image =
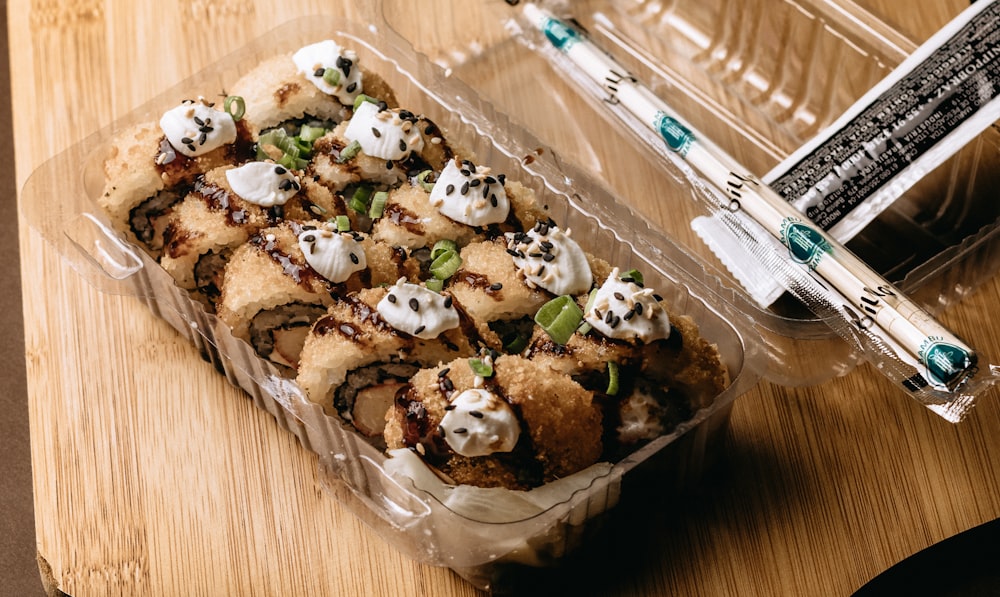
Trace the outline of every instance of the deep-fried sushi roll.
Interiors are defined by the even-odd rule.
[[[434,172],[432,185],[422,181],[400,187],[389,193],[382,216],[373,225],[372,232],[375,239],[392,244],[414,248],[432,246],[435,242],[445,239],[454,241],[459,247],[509,232],[517,232],[533,225],[542,215],[536,205],[534,194],[524,186],[473,162],[456,158],[447,161],[442,169]]]
[[[451,297],[401,279],[394,285],[369,289],[340,298],[315,324],[305,341],[300,360],[297,382],[310,400],[338,413],[366,435],[377,437],[381,435],[385,413],[396,393],[419,368],[477,353],[485,341]]]
[[[496,321],[507,321],[532,317],[552,296],[543,290],[527,285],[524,277],[514,265],[505,239],[501,237],[491,241],[471,243],[460,250],[461,266],[450,278],[447,288],[465,308],[471,317],[478,322],[487,324]],[[584,290],[589,288],[589,282]]]
[[[362,94],[381,99],[391,106],[397,105],[391,89],[380,76],[363,68],[355,52],[341,47],[333,40],[325,40],[302,48],[295,52],[266,60],[238,80],[229,92],[243,98],[246,104],[248,125],[255,136],[267,129],[287,124],[314,120],[338,123],[350,117],[355,100]]]
[[[216,109],[214,104],[200,98],[196,100],[186,100],[163,115],[158,123],[147,123],[134,126],[118,135],[104,167],[108,184],[98,201],[111,218],[116,228],[127,232],[131,240],[140,242],[156,256],[160,252],[165,219],[173,205],[183,197],[197,176],[214,168],[238,162],[248,157],[252,143],[244,126],[225,111]]]
[[[433,123],[406,110],[388,108],[384,102],[376,103],[365,101],[360,104],[350,119],[339,124],[331,132],[313,142],[310,173],[318,176],[320,181],[337,193],[360,183],[372,185],[381,190],[390,190],[425,170],[439,170],[454,153]]]
[[[270,162],[248,162],[238,167],[228,166],[212,170],[199,177],[184,200],[177,204],[168,218],[163,234],[164,248],[160,261],[161,266],[174,277],[182,288],[195,290],[211,302],[218,298],[224,264],[232,250],[245,242],[257,231],[285,220],[302,222],[321,218],[331,218],[346,211],[346,206],[323,186],[298,176],[295,172]]]
[[[507,355],[494,359],[457,359],[440,366],[418,372],[388,412],[384,435],[388,449],[411,448],[452,483],[515,489],[528,489],[577,472],[595,463],[602,454],[602,413],[592,394],[571,379],[521,357]]]
[[[536,329],[524,355],[556,372],[570,376],[599,395],[607,409],[606,418],[616,442],[625,445],[654,438],[708,403],[728,385],[728,375],[716,347],[700,336],[696,324],[688,317],[672,317],[654,291],[614,268],[585,304],[576,303],[582,314],[583,327],[563,341],[556,342],[546,330]]]

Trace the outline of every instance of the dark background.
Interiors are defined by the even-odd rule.
[[[0,0],[0,130],[0,248],[0,488],[0,595],[31,597],[44,594],[36,560],[27,395],[25,375],[24,332],[19,273],[16,188],[11,117],[9,52],[7,30],[7,1]]]

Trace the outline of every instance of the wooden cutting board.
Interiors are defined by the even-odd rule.
[[[20,238],[38,554],[49,587],[74,595],[390,595],[473,595],[474,589],[449,571],[408,560],[362,524],[326,493],[315,459],[138,302],[99,292],[80,279],[22,218]],[[580,592],[628,595],[693,594],[847,594],[896,561],[936,541],[1000,515],[1000,411],[994,390],[963,425],[951,426],[898,393],[865,366],[845,377],[814,388],[790,389],[763,383],[739,400],[733,416],[728,462],[701,492],[610,535],[618,553],[604,570],[583,564],[564,572],[558,586]],[[169,3],[122,0],[28,0],[9,3],[9,38],[18,187],[43,161],[280,22],[306,14],[353,14],[355,4],[340,0],[291,2],[234,0],[179,0]],[[470,23],[497,23],[505,2],[391,2],[387,16],[424,51],[446,58],[456,48],[471,53],[503,34],[499,29],[473,28]],[[1000,355],[1000,325],[991,317],[1000,301],[1000,282],[994,280],[944,316],[944,322],[987,354]],[[887,1],[873,4],[906,32],[925,37],[960,9],[962,2],[922,3],[918,12]],[[555,147],[574,139],[548,138]],[[613,150],[604,165],[613,171]]]

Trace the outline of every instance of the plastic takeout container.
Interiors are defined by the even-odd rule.
[[[319,458],[328,488],[400,550],[421,561],[452,568],[481,588],[499,587],[501,570],[551,564],[579,545],[612,507],[642,484],[643,470],[655,467],[658,490],[686,486],[719,449],[734,398],[756,383],[760,343],[750,321],[724,298],[730,292],[702,268],[698,261],[554,152],[534,153],[541,143],[413,49],[375,13],[363,24],[321,17],[287,23],[50,160],[31,175],[25,186],[22,205],[28,221],[91,283],[101,291],[134,296],[186,338],[233,384],[245,389],[256,405],[270,413]],[[294,50],[306,44],[330,38],[357,51],[364,65],[387,80],[403,106],[423,113],[438,124],[454,142],[473,151],[479,161],[533,188],[559,224],[573,229],[584,248],[621,267],[642,269],[647,286],[655,287],[676,312],[688,315],[698,323],[702,335],[717,345],[731,376],[732,385],[687,421],[618,462],[544,486],[545,506],[487,519],[386,473],[386,455],[305,398],[299,389],[198,302],[191,299],[155,261],[113,229],[95,201],[105,187],[103,164],[111,151],[115,133],[131,125],[153,120],[181,99],[226,88],[264,58]]]
[[[843,113],[918,46],[883,21],[871,3],[833,0],[674,1],[624,0],[539,1],[565,19],[572,17],[593,39],[715,143],[756,174],[763,175]],[[509,110],[544,141],[574,131],[573,143],[553,144],[562,155],[596,174],[621,197],[657,195],[643,214],[705,263],[707,270],[734,289],[730,301],[753,320],[768,355],[763,376],[782,385],[812,385],[849,372],[864,359],[885,370],[891,367],[884,355],[866,339],[852,336],[847,341],[832,332],[837,316],[816,316],[786,300],[771,310],[759,307],[691,228],[691,220],[706,213],[691,198],[691,184],[686,175],[610,114],[603,89],[581,85],[551,58],[559,53],[513,9],[498,2],[492,22],[471,30],[459,50],[432,52],[431,58],[477,89],[485,97],[498,101],[511,86],[520,90]],[[958,301],[994,275],[1000,265],[1000,212],[994,197],[1000,170],[1000,131],[990,127],[921,179],[846,246],[933,314]],[[988,370],[989,355],[980,355],[980,385],[969,392],[977,395],[996,382]],[[401,19],[393,23],[417,41],[421,37]],[[615,156],[613,171],[602,167],[610,154]],[[496,21],[509,24],[503,35],[497,31]]]

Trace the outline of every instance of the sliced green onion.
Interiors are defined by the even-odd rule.
[[[435,260],[442,254],[449,251],[458,252],[458,247],[455,241],[448,239],[444,239],[436,242],[431,251],[431,259]]]
[[[318,139],[327,133],[327,129],[321,126],[311,126],[306,124],[302,126],[299,135],[302,141],[308,142],[310,143]]]
[[[434,182],[426,180],[430,177],[432,180],[435,176],[435,173],[431,170],[424,170],[418,174],[416,178],[418,183],[425,191],[430,192],[434,189]]]
[[[354,100],[353,109],[356,111],[364,102],[368,102],[377,104],[378,100],[367,95],[363,94],[359,94]]]
[[[440,279],[436,278],[432,278],[425,281],[425,287],[435,292],[440,293],[443,289],[444,281]]]
[[[631,281],[640,287],[643,286],[643,276],[639,271],[635,269],[631,269],[620,276],[620,279],[624,281]]]
[[[335,68],[325,68],[322,77],[323,81],[332,86],[337,86],[340,82],[341,75],[340,71]]]
[[[374,219],[382,217],[388,196],[388,193],[384,191],[379,191],[374,193],[368,213],[370,218]]]
[[[361,149],[360,143],[357,140],[353,141],[340,152],[337,162],[342,164],[354,158]]]
[[[369,202],[373,191],[372,187],[363,185],[356,188],[349,202],[349,206],[357,212],[359,213],[368,214]]]
[[[240,121],[245,114],[246,106],[244,98],[240,96],[227,96],[224,101],[224,110],[231,116],[234,121]]]
[[[351,225],[349,217],[346,215],[338,215],[335,219],[336,225],[339,232],[346,232],[350,231]]]
[[[591,290],[588,300],[583,311],[584,315],[590,312],[596,299],[597,289],[595,288]],[[584,319],[576,331],[582,335],[586,335],[592,330],[592,326]]]
[[[556,343],[562,345],[569,341],[573,334],[579,326],[583,318],[583,313],[572,297],[568,295],[564,295],[551,300],[541,307],[535,315],[534,320],[550,337]]]
[[[528,346],[528,337],[519,333],[514,332],[504,338],[504,350],[509,354],[515,354],[520,353]]]
[[[470,367],[474,374],[480,377],[487,378],[493,376],[493,366],[479,358],[470,358],[468,361]]]
[[[429,270],[434,277],[443,280],[450,278],[461,267],[462,259],[457,251],[445,251],[432,261]]]
[[[617,363],[613,361],[608,361],[607,364],[609,380],[606,392],[605,393],[610,396],[615,396],[619,390],[619,368]]]

